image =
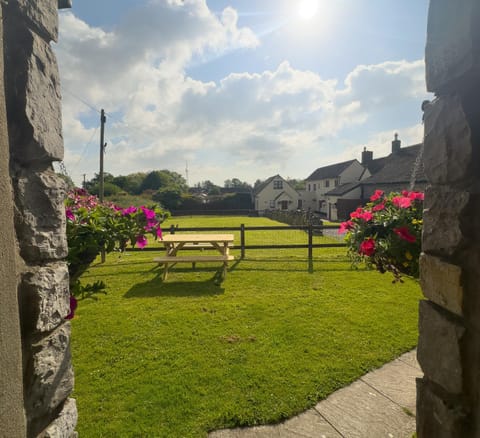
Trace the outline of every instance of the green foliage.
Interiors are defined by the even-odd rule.
[[[406,278],[404,284],[386,282],[377,271],[362,269],[352,270],[344,248],[334,249],[314,249],[314,272],[309,275],[305,249],[247,251],[247,259],[235,262],[221,287],[213,283],[214,266],[198,264],[195,271],[185,266],[175,266],[168,281],[162,283],[151,253],[110,254],[105,264],[92,266],[83,278],[89,282],[100,280],[106,281],[108,295],[99,297],[98,301],[82,303],[72,324],[72,355],[76,373],[75,396],[81,415],[77,430],[82,437],[142,436],[182,438],[203,437],[212,429],[278,422],[311,407],[331,393],[414,347],[417,340],[417,308],[421,293],[417,283]],[[177,224],[182,227],[195,226],[282,225],[264,218],[226,217],[176,217],[161,225]],[[280,231],[262,232],[248,233],[248,243],[252,245],[275,239]],[[230,251],[238,260],[239,248]],[[305,239],[305,233],[299,231],[295,236]]]
[[[164,189],[177,190],[181,192],[185,192],[189,190],[185,180],[181,175],[176,172],[171,171],[167,170],[161,170],[159,171],[153,171],[148,174],[143,181],[140,187],[140,191],[143,192],[147,190],[151,190],[156,191],[160,189]]]
[[[419,273],[419,258],[421,250],[421,240],[423,204],[423,193],[413,192],[392,193],[385,197],[383,191],[377,190],[365,208],[359,208],[351,214],[351,220],[341,224],[341,231],[347,231],[346,240],[349,246],[349,253],[354,265],[363,260],[369,265],[373,265],[380,273],[390,272],[394,275],[395,281],[401,280],[401,274],[418,277]]]
[[[154,207],[150,208],[144,207],[137,208],[133,207],[122,209],[110,203],[100,203],[98,199],[81,189],[76,189],[68,194],[66,205],[68,253],[67,259],[69,270],[71,291],[73,295],[81,295],[88,292],[81,289],[78,283],[79,278],[101,252],[109,253],[113,251],[122,251],[129,245],[143,247],[147,244],[146,234],[151,234],[155,239],[161,235],[160,224],[164,218],[163,212]]]
[[[162,188],[155,193],[152,197],[152,199],[158,202],[165,208],[170,210],[178,208],[182,202],[182,192],[180,188],[170,187],[165,187],[167,188]]]

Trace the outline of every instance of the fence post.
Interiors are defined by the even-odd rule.
[[[241,259],[244,259],[245,257],[245,225],[243,224],[241,224],[240,229],[240,233],[241,243],[240,241],[241,249]]]
[[[313,273],[313,227],[311,223],[310,223],[308,227],[308,269],[309,273]]]
[[[173,225],[171,225],[170,230],[170,234],[175,234],[175,226]]]

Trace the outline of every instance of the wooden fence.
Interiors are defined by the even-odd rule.
[[[179,232],[193,232],[197,233],[210,232],[224,233],[235,231],[240,233],[240,246],[235,245],[235,248],[240,249],[241,259],[245,258],[246,250],[271,249],[284,249],[303,248],[308,249],[308,256],[309,270],[313,271],[313,248],[347,247],[345,243],[314,243],[313,239],[315,235],[322,235],[325,230],[339,230],[339,225],[319,225],[297,226],[246,226],[242,224],[238,227],[175,227],[173,224],[168,231],[172,234]],[[246,245],[246,234],[250,231],[271,231],[273,230],[298,230],[305,231],[307,238],[307,243],[303,244],[266,244]],[[126,251],[159,251],[158,247],[146,247],[142,249],[136,248],[127,248]],[[197,250],[194,248],[185,248],[185,250]]]

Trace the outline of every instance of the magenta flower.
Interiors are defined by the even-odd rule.
[[[75,216],[71,208],[67,207],[65,212],[66,214],[67,219],[72,220],[70,221],[75,221]]]
[[[143,206],[141,208],[144,213],[147,220],[154,219],[155,219],[155,211],[153,210],[151,210]]]
[[[68,315],[64,317],[66,318],[65,319],[69,320],[73,319],[75,310],[76,310],[77,306],[78,303],[76,298],[72,296],[70,296],[70,311]]]
[[[157,238],[162,239],[163,236],[162,231],[162,230],[159,226],[156,231]]]
[[[138,235],[136,239],[136,243],[139,248],[144,248],[147,244],[147,238],[143,235]]]
[[[402,239],[408,242],[412,243],[416,241],[416,237],[411,234],[409,229],[405,226],[401,227],[395,228],[392,230]]]
[[[370,197],[370,201],[374,202],[375,201],[381,198],[384,194],[385,193],[381,190],[375,190],[374,194]]]
[[[131,206],[123,210],[122,213],[124,215],[132,214],[137,212],[137,208],[133,206]]]

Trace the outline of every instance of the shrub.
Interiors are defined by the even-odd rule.
[[[389,193],[386,197],[381,190],[376,190],[364,208],[359,208],[350,214],[350,220],[342,223],[338,233],[346,233],[346,241],[349,248],[348,251],[354,265],[362,261],[383,273],[390,271],[394,276],[394,281],[401,281],[402,274],[418,278],[419,274],[419,258],[421,250],[421,239],[423,203],[424,195],[420,192]]]

